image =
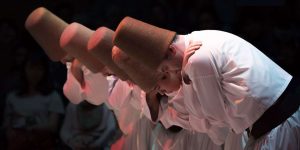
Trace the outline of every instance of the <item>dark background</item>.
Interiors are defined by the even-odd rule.
[[[105,0],[35,0],[5,0],[1,1],[0,10],[0,65],[1,69],[0,82],[0,119],[2,120],[6,94],[15,88],[18,84],[14,78],[20,67],[16,64],[22,64],[22,58],[26,57],[30,54],[35,53],[39,55],[45,55],[41,49],[29,35],[24,27],[24,22],[31,11],[40,6],[44,6],[55,14],[69,23],[78,22],[94,30],[101,26],[106,26],[114,30],[123,17],[130,16],[152,24],[178,32],[180,34],[186,34],[196,30],[211,29],[215,29],[227,31],[240,36],[250,42],[283,68],[294,76],[299,76],[299,64],[297,60],[299,54],[300,22],[300,0]],[[48,60],[50,67],[50,79],[54,85],[55,89],[60,92],[63,97],[62,88],[66,77],[66,69],[62,64]],[[16,49],[22,47],[27,50],[21,52]],[[68,101],[64,98],[65,105]]]

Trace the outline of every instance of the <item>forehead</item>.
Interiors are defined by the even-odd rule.
[[[167,65],[168,67],[168,60],[165,59],[163,60],[162,61],[159,65],[156,70],[159,74],[160,73],[163,71],[163,67],[164,69]]]

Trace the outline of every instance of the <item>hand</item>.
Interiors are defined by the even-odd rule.
[[[189,46],[184,52],[183,62],[182,65],[182,69],[184,69],[184,68],[187,63],[189,58],[194,54],[196,50],[200,49],[201,45],[202,47],[202,42],[198,41],[191,41],[189,42]]]
[[[187,63],[189,58],[194,54],[196,50],[199,50],[202,45],[202,42],[198,41],[197,42],[191,41],[190,40],[189,46],[184,52],[184,56],[182,64],[182,76],[183,80],[185,83],[186,84],[190,84],[191,81],[188,76],[184,71],[184,69]]]

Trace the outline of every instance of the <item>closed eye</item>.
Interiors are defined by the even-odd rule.
[[[165,75],[164,74],[161,78],[161,80],[163,80],[167,79],[167,76]]]

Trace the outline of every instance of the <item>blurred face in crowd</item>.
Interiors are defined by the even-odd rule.
[[[15,50],[14,57],[14,62],[16,66],[22,66],[26,60],[27,55],[28,53],[28,49],[26,47],[22,46],[19,46],[21,47],[17,47]]]
[[[1,22],[0,25],[0,43],[8,44],[9,43],[16,39],[17,32],[15,28],[8,23],[4,22]]]
[[[154,90],[159,92],[161,94],[166,94],[171,93],[178,90],[180,88],[181,82],[181,76],[180,71],[178,72],[162,72],[158,73],[158,81],[156,87],[155,86]]]
[[[35,86],[38,85],[43,78],[45,73],[45,68],[41,61],[32,62],[34,61],[30,61],[26,63],[25,70],[27,80],[29,85]]]

